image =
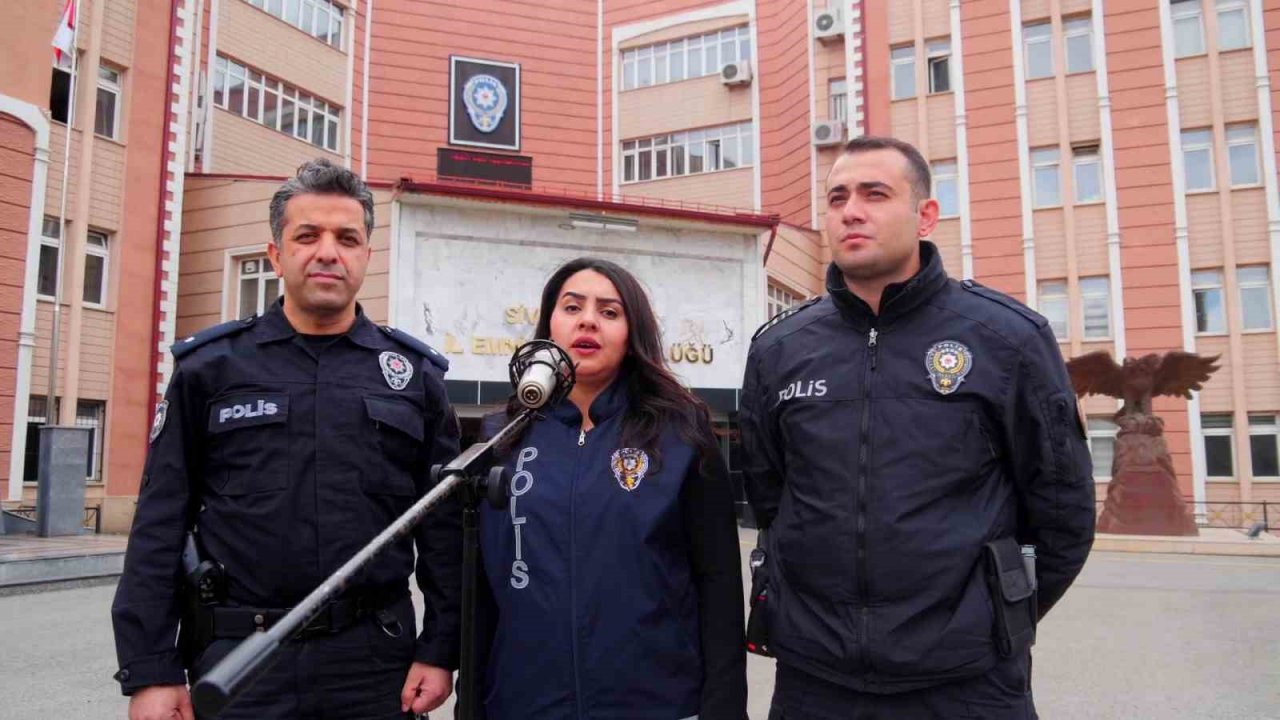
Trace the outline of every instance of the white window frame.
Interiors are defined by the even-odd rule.
[[[1110,286],[1108,276],[1081,277],[1079,282],[1083,339],[1088,342],[1110,340],[1112,336],[1112,330],[1113,324],[1111,315]],[[1101,300],[1101,304],[1105,311],[1106,324],[1104,332],[1100,334],[1091,334],[1088,322],[1089,315],[1087,311],[1090,300],[1095,301]]]
[[[1054,145],[1049,147],[1033,148],[1030,153],[1032,168],[1033,206],[1037,209],[1062,207],[1061,161],[1059,148]],[[1047,193],[1047,188],[1042,188],[1039,179],[1042,171],[1052,170],[1056,185],[1054,190],[1056,197],[1049,202],[1050,198],[1043,197],[1041,193]]]
[[[902,100],[916,97],[917,93],[916,65],[915,50],[914,45],[904,45],[891,48],[890,52],[891,62],[891,100]],[[909,77],[910,88],[900,87],[899,77]],[[899,71],[902,67],[907,69],[906,75],[900,76]]]
[[[1042,281],[1038,287],[1038,299],[1037,310],[1049,320],[1051,329],[1059,343],[1070,341],[1071,331],[1069,295],[1066,280],[1053,280],[1051,281]],[[1061,335],[1053,325],[1053,320],[1046,310],[1050,304],[1058,304],[1061,308],[1064,326]]]
[[[327,0],[288,0],[284,2],[277,0],[246,0],[247,3],[288,24],[319,41],[343,51],[342,38],[344,31],[344,9]]]
[[[934,161],[931,169],[932,185],[932,196],[939,201],[939,218],[945,218],[959,217],[960,213],[958,190],[958,168],[955,160]],[[955,206],[950,212],[942,205],[940,188],[948,184],[951,188],[951,196],[955,201]]]
[[[926,42],[926,63],[928,94],[940,94],[952,92],[953,85],[952,78],[950,41],[946,38]],[[946,87],[939,89],[935,84],[935,67],[939,64],[945,64],[946,72]]]
[[[101,284],[99,290],[100,302],[91,302],[82,293],[82,301],[84,306],[99,309],[105,309],[107,305],[110,273],[110,255],[111,235],[102,231],[91,229],[87,231],[85,249],[86,259],[90,256],[100,258],[102,262],[102,269]],[[101,245],[95,244],[95,238],[101,239]],[[86,271],[83,281],[88,282],[88,275]],[[84,294],[85,289],[81,288]]]
[[[255,314],[262,315],[283,292],[283,284],[274,271],[266,254],[242,254],[232,257],[234,279],[232,280],[235,297],[232,320],[245,318],[242,313],[243,299],[243,281],[252,279],[256,291]],[[267,297],[266,287],[273,278],[277,284],[277,294],[273,297]],[[245,274],[245,263],[257,263],[255,272]]]
[[[338,152],[342,142],[342,108],[312,95],[271,76],[222,56],[218,56],[215,63],[214,80],[214,102],[216,106],[251,121],[295,138],[313,146],[334,153]],[[243,78],[244,98],[239,108],[230,107],[227,80],[231,76]],[[267,93],[277,94],[276,103],[276,116],[269,126],[265,121],[265,102]],[[293,106],[293,124],[291,132],[282,129],[282,116],[286,101]],[[248,98],[250,91],[258,95],[258,118],[248,116]],[[320,143],[315,142],[314,128],[317,121],[324,125]],[[300,132],[299,123],[305,112],[306,132]],[[252,73],[261,76],[261,81],[251,81]]]
[[[42,247],[49,247],[54,249],[54,274],[55,294],[61,269],[61,251],[62,247],[61,238],[61,230],[55,217],[45,216],[43,220],[41,237],[40,241]],[[37,269],[37,298],[52,302],[56,301],[55,295],[50,295],[40,292],[39,285],[39,274]],[[58,234],[51,236],[50,231]]]
[[[1257,128],[1256,123],[1239,123],[1225,126],[1226,140],[1231,187],[1235,188],[1260,186],[1262,175],[1259,160],[1259,148]],[[1237,169],[1245,169],[1237,164],[1236,157],[1232,152],[1232,148],[1251,148],[1251,165],[1248,169],[1252,171],[1253,181],[1237,181]]]
[[[1278,454],[1280,451],[1280,425],[1275,414],[1258,414],[1250,413],[1248,417],[1248,431],[1250,443],[1250,452],[1252,460],[1252,445],[1254,437],[1263,436],[1269,436],[1276,442]],[[1256,467],[1251,467],[1254,479],[1280,480],[1280,475],[1260,475]]]
[[[625,140],[620,145],[621,166],[620,184],[629,184],[755,166],[753,122],[748,122]],[[699,148],[702,165],[700,170],[692,171],[689,160],[694,147]],[[642,179],[640,169],[647,164],[649,176]],[[666,158],[664,174],[657,173],[662,165],[661,156]],[[727,165],[729,160],[737,160],[732,166]],[[629,161],[631,172],[627,173]]]
[[[840,122],[845,122],[847,118],[847,81],[845,77],[829,79],[828,84],[829,111],[828,120]]]
[[[1112,457],[1114,462],[1116,441],[1119,429],[1110,417],[1088,417],[1086,425],[1087,429],[1086,435],[1092,466],[1096,467],[1096,463],[1092,462],[1094,455],[1095,442],[1102,441],[1109,441],[1112,446]],[[1107,467],[1104,475],[1095,473],[1093,477],[1095,481],[1107,482],[1111,480],[1111,467]],[[1106,423],[1105,427],[1101,423]]]
[[[77,404],[76,417],[74,423],[76,427],[86,428],[90,429],[91,433],[86,481],[92,483],[102,482],[102,465],[104,441],[105,409],[106,401],[98,400],[79,400]]]
[[[1252,44],[1250,10],[1248,0],[1216,0],[1215,9],[1217,14],[1218,42],[1218,51],[1223,52],[1251,48]],[[1225,42],[1223,16],[1230,13],[1239,13],[1243,23],[1243,32],[1242,43],[1229,45]]]
[[[1174,43],[1174,52],[1176,58],[1190,57],[1205,54],[1206,50],[1204,22],[1202,5],[1201,0],[1173,0],[1170,7],[1172,19],[1172,39]],[[1196,47],[1184,47],[1179,44],[1179,35],[1178,30],[1180,25],[1185,27],[1188,22],[1195,22],[1197,37]]]
[[[1236,267],[1241,319],[1241,327],[1243,332],[1255,332],[1262,333],[1274,331],[1275,321],[1273,314],[1270,274],[1268,265],[1243,265]],[[1262,294],[1262,301],[1260,307],[1265,310],[1267,322],[1265,326],[1249,327],[1246,321],[1246,309],[1249,305],[1246,291],[1255,291],[1261,290],[1261,293],[1253,292],[1254,295]],[[1245,276],[1258,274],[1250,271],[1261,271],[1263,276],[1259,278]]]
[[[741,25],[715,31],[621,51],[621,90],[626,91],[719,74],[725,64],[751,59],[750,26]],[[640,82],[639,68],[642,62],[648,63],[650,70],[649,83]],[[681,73],[671,74],[671,57],[681,57]],[[696,54],[698,58],[697,68],[693,67],[690,58]],[[725,47],[730,48],[727,56],[723,51]],[[715,61],[707,62],[713,55]]]
[[[1023,42],[1024,64],[1027,80],[1031,80],[1054,77],[1055,72],[1052,48],[1052,27],[1050,22],[1037,22],[1023,26]],[[1037,65],[1033,60],[1042,60],[1047,57],[1047,72],[1037,69]]]
[[[1238,465],[1233,437],[1233,424],[1231,415],[1223,413],[1204,413],[1201,418],[1201,443],[1206,457],[1206,475],[1208,471],[1208,455],[1206,438],[1213,437],[1228,437],[1227,445],[1230,453],[1231,475],[1208,475],[1208,477],[1220,479],[1232,479],[1236,476]],[[1226,417],[1230,423],[1227,427],[1210,427],[1206,420],[1210,417]]]
[[[770,279],[768,283],[766,318],[771,319],[780,313],[794,306],[801,298],[797,293],[775,281]]]
[[[122,99],[122,72],[105,64],[100,64],[95,98],[94,129],[95,135],[112,140],[117,140],[119,136]],[[114,96],[109,123],[108,132],[100,134],[97,130],[97,123],[100,106],[98,94],[104,92]]]
[[[1193,313],[1195,313],[1195,302],[1197,295],[1216,291],[1218,295],[1219,319],[1222,329],[1218,330],[1209,329],[1203,330],[1199,327],[1198,317],[1193,319],[1197,323],[1195,335],[1206,336],[1225,335],[1228,331],[1229,326],[1226,319],[1225,286],[1223,279],[1223,273],[1221,269],[1210,269],[1206,270],[1194,270],[1191,274],[1191,279],[1193,299]]]
[[[1216,187],[1212,130],[1207,128],[1183,130],[1181,136],[1181,148],[1183,155],[1185,189],[1187,193],[1204,192],[1213,191]],[[1207,160],[1204,165],[1208,170],[1207,185],[1197,184],[1193,187],[1191,172],[1191,164],[1187,160],[1192,153],[1207,153]]]
[[[1103,175],[1099,147],[1095,145],[1076,147],[1072,148],[1073,181],[1073,188],[1074,204],[1081,205],[1099,203],[1104,201]],[[1096,195],[1086,197],[1081,195],[1081,189],[1084,184],[1080,180],[1086,171],[1095,179]]]
[[[1064,58],[1066,65],[1065,74],[1092,72],[1095,68],[1093,54],[1092,21],[1090,16],[1069,18],[1064,20]],[[1087,67],[1073,67],[1073,58],[1079,61],[1079,55],[1072,53],[1072,39],[1085,38],[1087,42],[1087,51],[1085,58]]]

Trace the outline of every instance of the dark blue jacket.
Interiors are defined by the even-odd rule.
[[[698,451],[669,431],[660,438],[661,461],[651,453],[618,447],[627,397],[624,381],[618,381],[595,400],[590,411],[596,426],[584,435],[579,410],[567,399],[534,422],[508,456],[513,496],[508,511],[482,508],[480,538],[490,611],[488,655],[481,692],[487,718],[547,719],[646,718],[672,720],[694,716],[740,720],[745,716],[745,658],[743,650],[741,569],[731,492],[723,464],[704,475]],[[500,420],[490,418],[490,433]]]
[[[986,673],[997,663],[991,595],[984,581],[983,544],[1010,536],[1037,546],[1040,613],[1059,599],[1085,563],[1094,533],[1094,489],[1089,456],[1075,398],[1057,343],[1045,319],[1014,300],[973,283],[948,279],[935,246],[921,243],[921,271],[910,280],[885,288],[878,314],[848,290],[834,264],[827,277],[828,295],[759,333],[750,350],[741,402],[746,485],[756,516],[768,531],[771,645],[780,662],[865,692],[899,692]]]

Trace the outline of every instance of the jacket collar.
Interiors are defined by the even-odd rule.
[[[935,294],[946,284],[947,275],[942,265],[940,254],[933,242],[921,240],[920,245],[921,269],[905,282],[891,284],[884,289],[881,300],[879,316],[873,313],[869,305],[849,290],[838,267],[833,262],[828,268],[826,278],[826,288],[834,304],[843,316],[861,328],[889,324],[913,311]]]
[[[285,315],[283,309],[284,298],[280,297],[256,322],[260,328],[257,339],[258,344],[290,339],[298,334]],[[359,303],[356,303],[356,320],[343,336],[360,346],[372,349],[376,349],[384,346],[384,338],[375,325],[368,319]]]
[[[627,378],[629,373],[624,368],[617,376],[612,383],[593,400],[590,409],[590,414],[594,424],[598,426],[619,413],[626,407],[629,395]],[[581,411],[567,397],[547,412],[550,416],[572,427],[579,427],[582,422]]]

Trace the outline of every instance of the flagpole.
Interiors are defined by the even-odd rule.
[[[71,65],[62,178],[58,219],[59,234],[58,241],[58,256],[55,269],[55,300],[53,310],[45,418],[45,425],[56,425],[56,401],[60,321],[63,292],[63,266],[66,260],[67,237],[65,216],[69,182],[69,162],[75,119],[79,53],[78,44],[80,25],[80,0],[70,0],[73,4],[72,16],[73,34],[71,50]],[[81,192],[87,192],[86,188],[81,188]]]

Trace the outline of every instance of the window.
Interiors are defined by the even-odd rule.
[[[343,21],[343,9],[327,0],[247,0],[248,3],[276,17],[318,39],[335,47],[341,48],[341,41]]]
[[[1222,333],[1226,332],[1226,323],[1223,299],[1223,281],[1221,271],[1214,270],[1192,272],[1192,286],[1196,317],[1196,333],[1209,334]]]
[[[939,205],[939,214],[943,217],[959,216],[958,199],[958,185],[957,166],[955,161],[939,161],[932,164],[933,194]]]
[[[1083,17],[1064,21],[1064,30],[1066,50],[1066,73],[1088,72],[1094,70],[1092,39],[1092,26],[1090,17]]]
[[[1051,23],[1044,22],[1025,26],[1023,30],[1023,38],[1026,75],[1026,79],[1033,79],[1051,77],[1054,73],[1051,38]]]
[[[1034,205],[1038,208],[1061,206],[1059,168],[1059,150],[1055,148],[1041,148],[1031,150],[1031,156],[1033,179],[1033,193]]]
[[[798,297],[788,290],[770,281],[768,285],[767,314],[767,318],[772,318],[796,304]]]
[[[95,133],[104,137],[112,139],[116,139],[116,132],[119,122],[119,101],[121,89],[119,72],[104,65],[100,65],[97,92],[94,126]]]
[[[1247,0],[1217,0],[1216,5],[1218,32],[1218,50],[1226,51],[1250,47],[1251,41],[1248,14],[1249,9]]]
[[[1171,11],[1174,28],[1174,48],[1176,57],[1186,57],[1205,53],[1202,9],[1200,0],[1172,0],[1171,5]]]
[[[1251,124],[1230,125],[1226,127],[1227,148],[1232,186],[1256,185],[1260,183],[1256,126]]]
[[[914,46],[908,45],[891,49],[891,69],[892,75],[891,84],[892,100],[911,98],[916,95],[915,61]]]
[[[1103,200],[1102,172],[1098,147],[1094,146],[1073,148],[1073,178],[1075,202],[1079,204],[1098,202]]]
[[[41,242],[37,278],[37,295],[46,299],[54,300],[56,296],[60,254],[61,236],[59,222],[57,218],[46,216],[43,220]]]
[[[25,483],[36,483],[38,479],[39,465],[39,449],[40,429],[49,422],[48,404],[45,396],[33,396],[29,398],[25,452],[24,475],[23,479]],[[55,401],[52,416],[56,419],[60,403]]]
[[[1280,457],[1277,450],[1277,420],[1275,415],[1250,415],[1248,419],[1252,472],[1255,477],[1275,477],[1280,476]]]
[[[1087,423],[1087,435],[1088,445],[1092,462],[1092,474],[1095,479],[1109,479],[1112,475],[1117,427],[1111,418],[1099,418],[1089,417]]]
[[[242,319],[264,313],[280,294],[279,281],[265,255],[251,258],[239,260],[238,274],[239,308],[237,318]]]
[[[1084,338],[1088,340],[1106,339],[1111,336],[1110,315],[1109,279],[1104,276],[1081,278],[1080,287],[1084,326]]]
[[[701,129],[622,142],[622,182],[628,183],[750,166],[754,164],[754,142],[753,123],[746,123]]]
[[[1271,311],[1272,301],[1268,267],[1264,266],[1246,266],[1237,268],[1237,278],[1239,287],[1243,329],[1247,331],[1254,330],[1272,330],[1272,318]]]
[[[944,39],[929,42],[926,47],[930,93],[943,93],[951,91],[950,58],[951,53],[949,39]]]
[[[830,120],[842,122],[846,121],[847,117],[847,84],[844,78],[834,79],[829,81],[829,112],[828,116]]]
[[[1039,286],[1039,294],[1038,311],[1049,321],[1051,329],[1059,342],[1069,340],[1068,297],[1066,283],[1062,281],[1042,282]]]
[[[91,230],[87,232],[85,267],[83,289],[83,302],[90,305],[103,306],[105,302],[107,284],[108,250],[108,239],[106,235],[100,232]]]
[[[219,56],[215,64],[214,83],[214,103],[218,106],[285,134],[332,152],[338,152],[341,117],[341,108],[223,57]]]
[[[746,25],[638,48],[622,51],[622,90],[626,90],[682,81],[688,79],[718,74],[724,65],[734,62],[749,60],[751,56],[750,29]]]
[[[71,56],[58,53],[61,59],[55,59],[52,71],[52,78],[49,103],[51,118],[56,122],[67,123],[70,109],[71,63]]]
[[[1182,132],[1182,148],[1184,164],[1184,171],[1187,191],[1211,190],[1214,186],[1214,181],[1211,131],[1207,129],[1201,130],[1187,130]]]
[[[1234,473],[1232,442],[1232,416],[1228,414],[1213,415],[1207,414],[1201,416],[1201,423],[1207,474],[1211,477],[1232,477]]]
[[[77,402],[77,409],[75,427],[90,428],[89,449],[86,470],[86,481],[101,481],[101,474],[103,443],[103,424],[105,416],[105,401],[82,400]]]

